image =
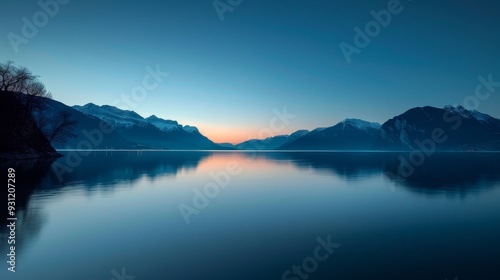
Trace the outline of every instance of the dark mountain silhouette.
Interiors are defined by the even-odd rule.
[[[427,106],[414,108],[409,110],[404,113],[389,120],[382,125],[382,131],[373,148],[385,150],[409,150],[424,149],[422,143],[426,143],[430,149],[434,145],[428,141],[433,141],[436,150],[454,150],[458,151],[471,150],[499,150],[500,146],[500,120],[474,110],[470,111],[460,106],[456,107],[450,106],[443,108],[436,108]]]
[[[87,115],[101,120],[114,126],[116,132],[129,142],[146,147],[157,149],[222,149],[222,147],[214,143],[200,133],[197,128],[189,126],[182,126],[173,121],[160,119],[153,115],[146,119],[135,112],[126,110],[122,110],[112,106],[105,105],[100,106],[90,103],[83,106],[73,106],[73,108]]]
[[[54,121],[56,119],[63,113],[67,114],[69,119],[77,121],[77,125],[73,129],[74,137],[70,137],[63,143],[52,143],[55,148],[60,149],[127,149],[140,148],[140,146],[124,139],[119,133],[110,129],[108,124],[95,117],[89,116],[62,103],[51,99],[45,99],[43,109],[34,112],[35,119],[45,118],[49,123]],[[102,138],[98,136],[102,134]],[[90,142],[90,146],[86,144]]]
[[[231,143],[226,143],[226,142],[224,143],[216,143],[220,146],[224,147],[228,149],[238,149],[235,147],[237,146]]]
[[[28,159],[53,157],[59,155],[50,144],[44,135],[37,126],[35,121],[30,112],[26,112],[25,106],[21,100],[23,94],[3,91],[0,91],[0,158],[5,159]]]
[[[316,129],[296,139],[277,147],[281,150],[388,150],[407,151],[420,150],[433,151],[437,150],[452,151],[500,151],[500,120],[474,110],[467,110],[461,106],[440,108],[427,106],[414,108],[385,122],[382,126],[378,124],[355,119],[347,119],[331,127]]]
[[[0,151],[3,157],[32,158],[51,156],[56,154],[50,144],[57,149],[175,149],[198,150],[238,149],[243,150],[364,150],[407,151],[427,149],[449,151],[500,151],[500,120],[474,110],[470,111],[460,106],[456,107],[448,106],[444,108],[422,107],[413,108],[387,121],[382,125],[357,119],[347,119],[331,127],[315,129],[311,131],[300,130],[288,135],[282,135],[261,139],[252,139],[236,145],[226,144],[216,144],[206,137],[194,126],[184,126],[173,120],[166,120],[153,115],[145,119],[135,112],[119,109],[109,105],[100,106],[90,103],[83,106],[70,107],[49,98],[37,96],[32,99],[35,104],[44,104],[29,114],[18,115],[21,104],[16,104],[16,94],[3,92],[2,97],[2,122],[0,128],[3,134]],[[40,125],[41,120],[49,124],[57,122],[61,115],[76,123],[71,133],[76,137],[67,137],[64,142],[47,142],[47,134]],[[28,122],[20,128],[20,120]]]
[[[176,121],[159,118],[153,115],[145,119],[147,122],[153,125],[168,136],[170,138],[172,138],[179,142],[186,144],[192,145],[204,149],[220,149],[221,147],[210,140],[199,132],[199,131],[196,127],[187,125],[183,126]]]
[[[241,143],[234,146],[235,148],[243,150],[269,150],[276,149],[301,137],[310,132],[306,130],[299,130],[289,135],[282,135],[271,137],[264,139],[252,139]]]
[[[365,121],[357,119],[347,119],[331,127],[316,129],[302,136],[295,140],[280,146],[279,149],[286,150],[362,150],[367,150],[372,149],[374,143],[380,134],[380,124]]]

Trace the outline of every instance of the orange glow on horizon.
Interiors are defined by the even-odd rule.
[[[225,143],[238,144],[245,141],[252,139],[262,139],[278,135],[290,134],[294,131],[283,131],[278,133],[270,134],[269,135],[270,129],[265,129],[252,127],[252,128],[244,127],[221,127],[201,126],[197,126],[200,132],[211,140],[215,143]]]
[[[211,140],[216,143],[226,143],[237,144],[242,142],[253,138],[257,138],[257,133],[252,133],[247,129],[240,127],[234,128],[236,127],[203,127],[199,127],[200,132]]]

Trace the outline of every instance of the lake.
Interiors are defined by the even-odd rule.
[[[436,280],[453,279],[500,279],[500,153],[434,153],[413,168],[411,174],[400,175],[400,157],[409,158],[409,154],[399,153],[349,152],[251,152],[171,151],[159,152],[137,151],[92,152],[87,155],[75,156],[75,152],[65,151],[66,156],[54,162],[29,161],[2,167],[15,167],[17,180],[16,273],[7,272],[7,232],[5,213],[2,217],[1,255],[2,265],[0,279],[143,280],[166,279],[257,279],[416,279]]]

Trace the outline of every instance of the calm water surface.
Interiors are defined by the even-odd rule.
[[[91,279],[95,280],[126,279],[144,280],[165,279],[179,280],[202,279],[420,279],[500,279],[500,153],[444,153],[432,155],[407,178],[398,176],[398,153],[392,153],[287,152],[277,153],[170,152],[93,152],[61,176],[52,168],[68,164],[68,155],[52,163],[28,162],[10,165],[17,169],[17,231],[16,274],[8,272],[6,263],[7,245],[4,214],[2,218],[1,257],[0,279]],[[336,243],[335,247],[321,247],[325,242]]]

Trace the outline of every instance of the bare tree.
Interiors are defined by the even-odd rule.
[[[17,66],[12,61],[8,61],[4,63],[0,63],[0,91],[6,91],[15,92],[26,93],[26,87],[29,82],[36,81],[38,78],[38,76],[33,75],[30,70],[25,67]]]
[[[40,128],[48,140],[52,143],[63,144],[67,139],[77,136],[73,132],[74,127],[79,123],[75,120],[70,120],[70,114],[66,111],[61,112],[54,118],[50,121],[46,121],[46,125]],[[43,117],[42,120],[43,123]]]
[[[49,97],[50,99],[51,94],[46,89],[44,85],[39,80],[39,76],[34,75],[28,68],[20,66],[15,65],[12,61],[8,61],[0,64],[0,91],[7,92],[19,93],[23,93],[29,95],[44,97]]]
[[[4,63],[0,63],[0,92],[6,92],[14,94],[20,106],[17,110],[23,117],[17,120],[15,127],[22,129],[26,123],[28,117],[33,116],[33,112],[37,112],[37,126],[45,135],[50,142],[56,142],[60,143],[64,142],[67,138],[76,136],[72,133],[72,129],[78,124],[75,120],[70,120],[68,112],[62,112],[49,120],[43,113],[45,101],[52,98],[52,94],[48,91],[43,83],[39,80],[39,76],[34,75],[30,70],[25,67],[15,65],[11,60]]]

